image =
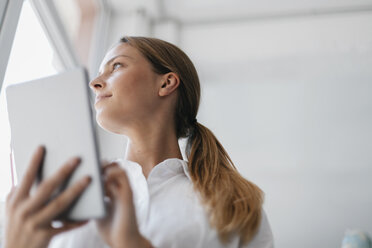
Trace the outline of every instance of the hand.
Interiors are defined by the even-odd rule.
[[[80,195],[90,182],[90,178],[86,177],[65,190],[61,194],[51,201],[47,203],[53,193],[69,176],[74,170],[80,162],[77,158],[73,159],[62,167],[52,176],[41,183],[34,194],[30,196],[30,190],[35,179],[42,160],[45,153],[43,147],[39,147],[33,156],[23,179],[19,186],[13,188],[7,197],[6,206],[5,233],[5,241],[4,248],[40,248],[47,247],[52,237],[57,234],[67,231],[85,224],[87,222],[71,223],[65,222],[62,227],[58,228],[52,227],[51,223],[53,219],[61,213]]]
[[[152,247],[149,241],[144,238],[140,233],[138,229],[133,200],[132,190],[131,189],[128,178],[124,170],[119,167],[117,163],[112,163],[105,166],[103,171],[104,175],[106,194],[110,200],[108,204],[108,215],[103,219],[99,220],[96,222],[101,236],[109,246],[115,248],[128,247],[134,247],[139,248]]]

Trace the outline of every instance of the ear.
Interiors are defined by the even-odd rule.
[[[165,96],[169,95],[177,89],[180,83],[180,80],[177,74],[173,72],[171,72],[164,74],[161,78],[161,82],[159,90],[159,96]]]

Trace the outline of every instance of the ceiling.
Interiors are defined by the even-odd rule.
[[[258,1],[248,0],[135,0],[53,0],[61,17],[67,32],[71,40],[73,40],[78,31],[78,24],[80,20],[80,12],[77,2],[91,1],[102,2],[107,2],[108,7],[117,15],[125,15],[140,10],[145,12],[153,21],[158,22],[166,20],[172,20],[184,25],[213,24],[231,22],[239,22],[254,19],[259,19],[276,18],[280,17],[309,15],[325,13],[332,13],[352,11],[372,11],[372,0],[279,0],[262,0]]]
[[[278,16],[293,15],[312,14],[328,12],[336,12],[372,10],[372,0],[314,0],[310,1],[306,0],[263,0],[259,1],[245,0],[156,0],[139,0],[135,1],[129,0],[107,0],[112,10],[116,13],[127,13],[139,9],[145,10],[147,14],[156,20],[174,19],[184,24],[195,24],[222,21],[236,20],[252,18],[273,17]]]

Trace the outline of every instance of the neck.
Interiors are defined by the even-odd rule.
[[[126,159],[137,163],[141,165],[144,176],[147,178],[151,170],[158,164],[166,159],[171,158],[177,158],[182,159],[182,155],[179,147],[178,140],[176,136],[175,132],[170,132],[166,129],[166,125],[164,129],[149,129],[136,132],[131,134],[128,142],[126,155]]]

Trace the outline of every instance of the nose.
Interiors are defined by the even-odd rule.
[[[94,79],[89,83],[89,87],[96,93],[99,90],[105,87],[106,85],[106,83],[102,80],[100,76]]]

